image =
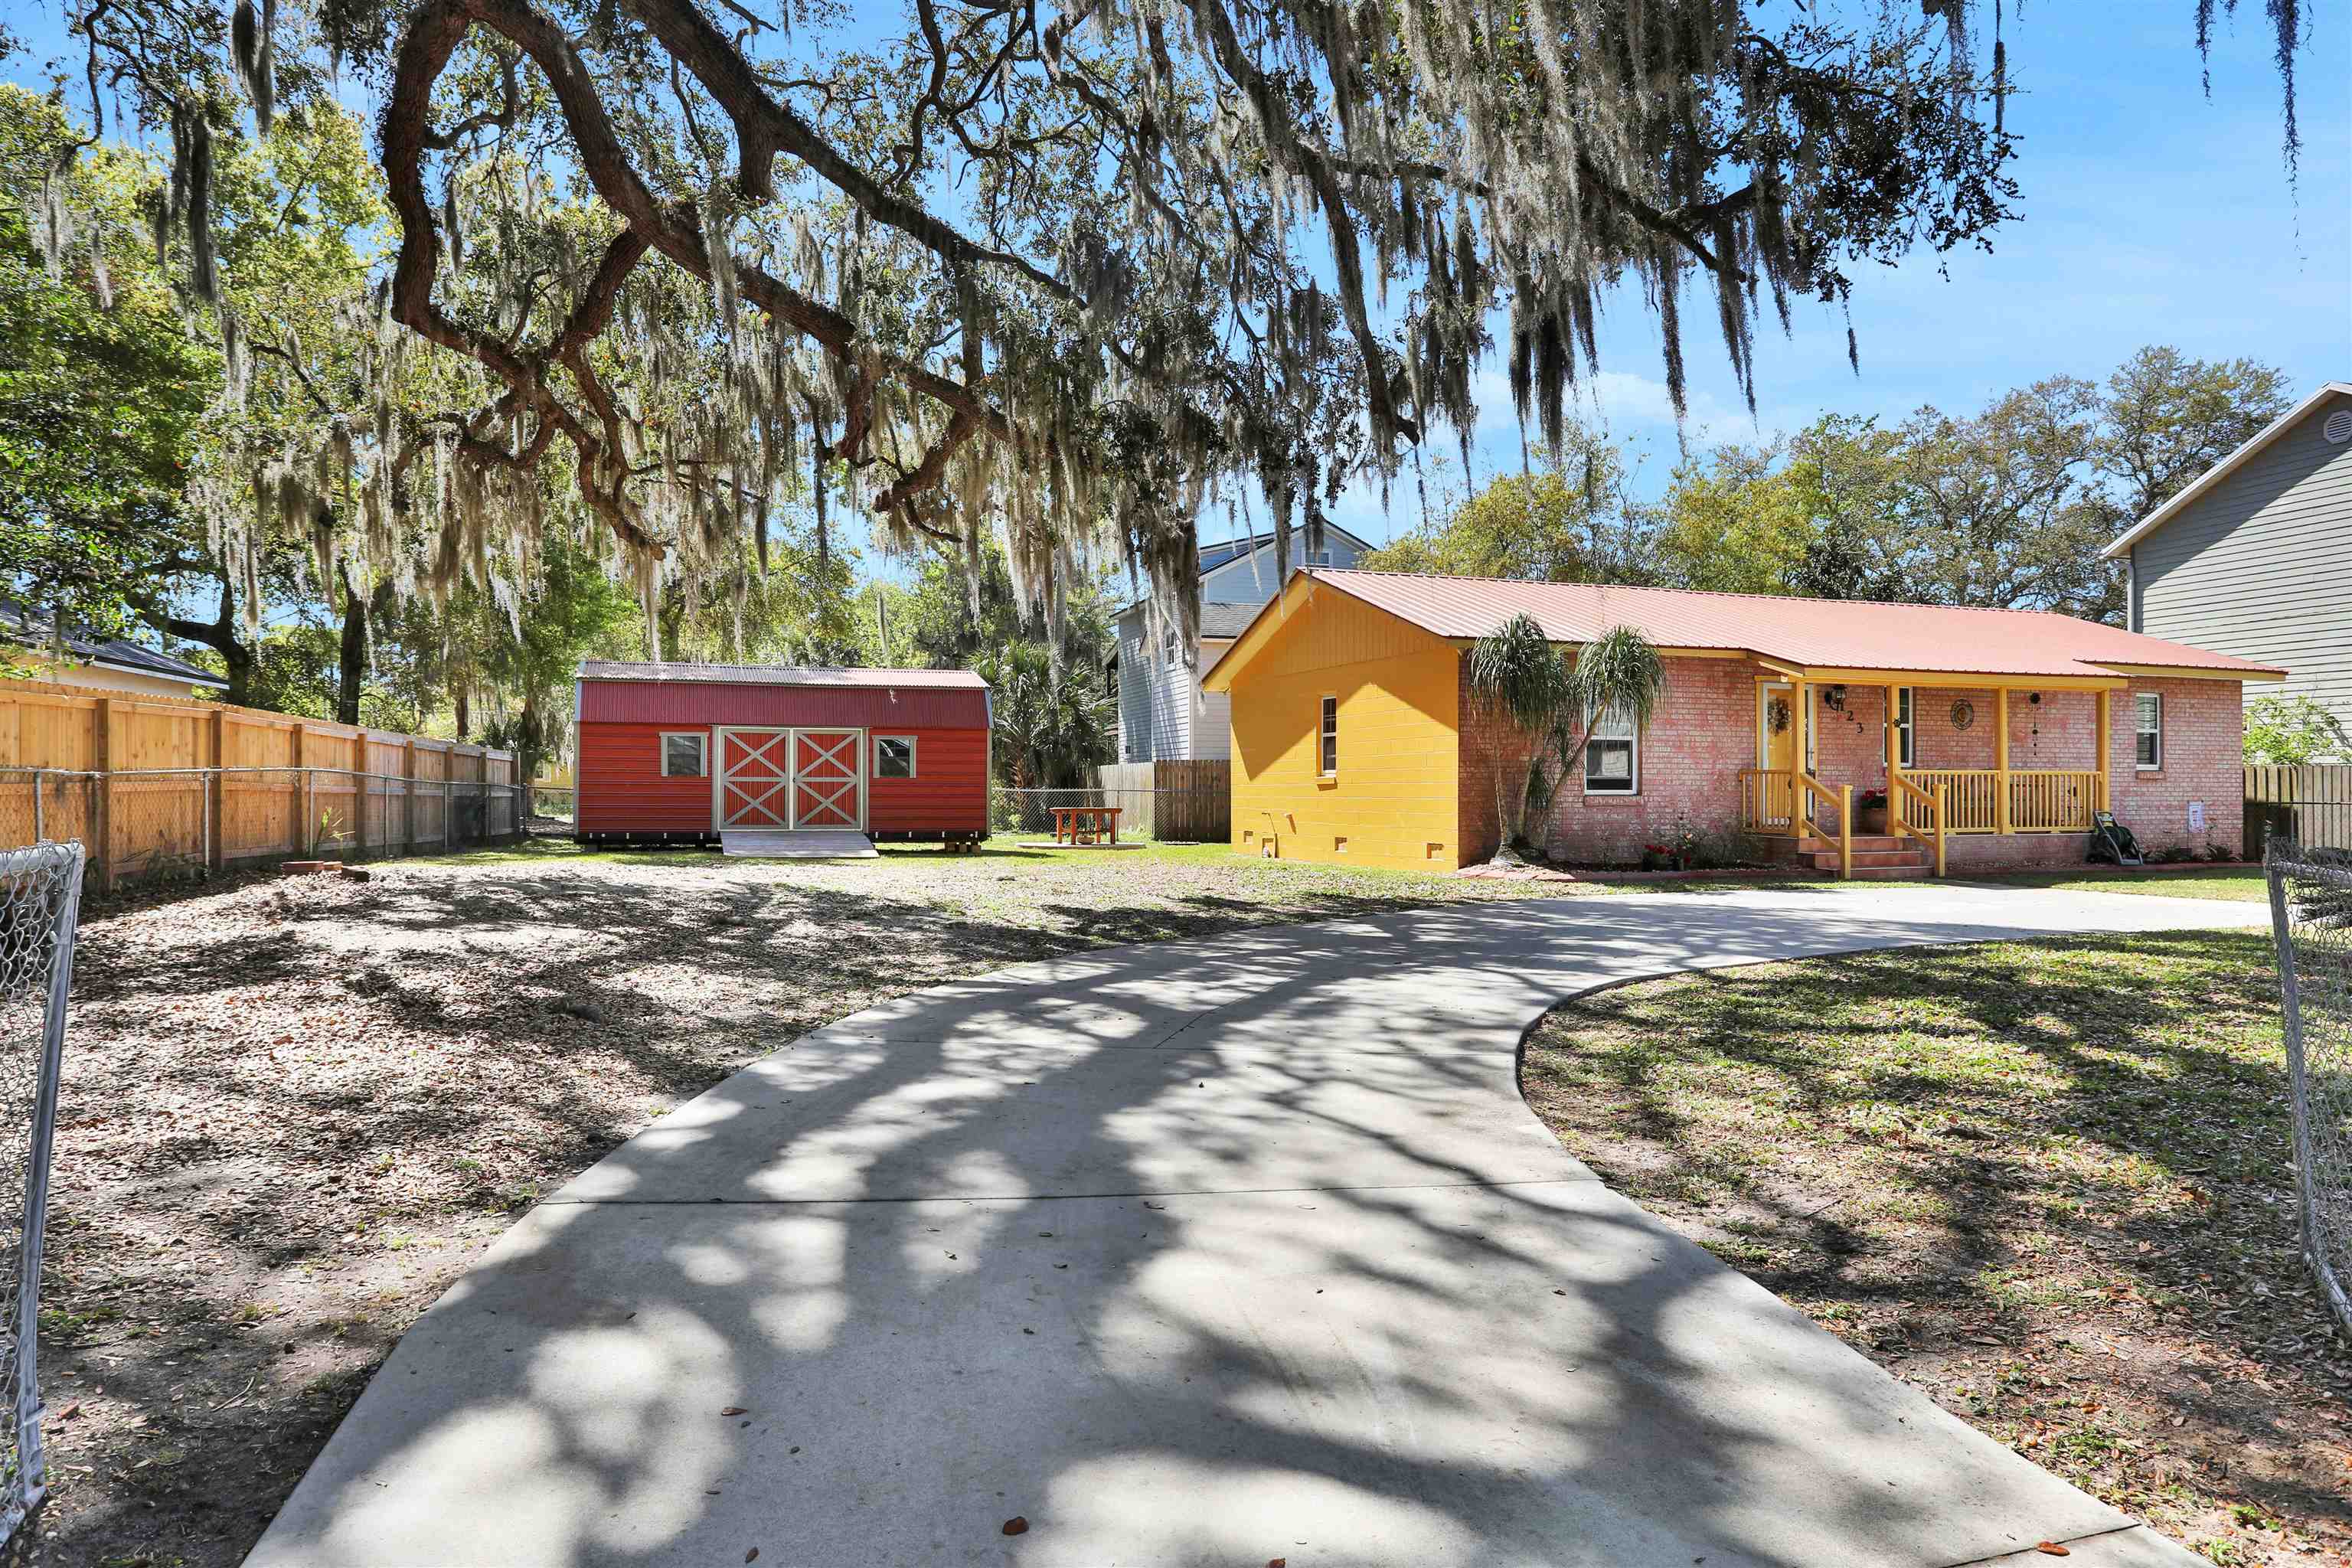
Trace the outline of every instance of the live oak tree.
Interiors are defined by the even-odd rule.
[[[398,241],[373,307],[356,417],[326,437],[325,482],[270,480],[288,528],[340,480],[349,549],[389,556],[431,541],[426,584],[499,583],[554,517],[592,517],[646,599],[755,541],[796,484],[815,508],[858,504],[896,545],[925,544],[973,564],[992,535],[1023,601],[1057,620],[1066,585],[1096,558],[1119,558],[1193,629],[1192,522],[1207,492],[1245,480],[1268,497],[1280,547],[1352,476],[1393,477],[1416,445],[1469,438],[1474,371],[1499,320],[1517,406],[1558,447],[1568,386],[1598,363],[1593,318],[1604,293],[1638,298],[1658,321],[1667,386],[1681,400],[1686,310],[1704,314],[1752,402],[1755,327],[1808,300],[1843,306],[1860,264],[1988,240],[2011,213],[2004,0],[1770,6],[1750,0],[1428,0],[1334,5],[1320,0],[907,0],[896,9],[709,0],[70,0],[90,105],[152,128],[173,153],[151,202],[158,246],[182,259],[189,300],[217,316],[226,352],[281,341],[274,323],[226,313],[216,178],[234,144],[356,86],[379,106],[377,153]],[[2300,38],[2296,0],[2267,0],[2289,97]],[[2214,5],[2195,0],[2200,45]]]

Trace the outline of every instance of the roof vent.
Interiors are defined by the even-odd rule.
[[[2324,438],[2330,444],[2341,445],[2352,440],[2352,410],[2338,410],[2328,416],[2323,426]]]

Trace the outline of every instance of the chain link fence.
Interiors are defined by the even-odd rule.
[[[1223,842],[1227,838],[1228,802],[1223,790],[1081,787],[1049,789],[1016,789],[991,786],[991,832],[1050,837],[1055,828],[1054,808],[1075,806],[1117,807],[1120,812],[1118,826],[1118,837],[1172,842]]]
[[[31,1519],[47,1494],[37,1352],[42,1248],[57,1100],[84,855],[80,845],[48,843],[0,854],[0,1385],[10,1400],[9,1419],[0,1436],[0,1554],[21,1560]]]
[[[2280,974],[2304,1253],[2332,1308],[2347,1330],[2352,1332],[2352,852],[2308,847],[2273,838],[2265,858]]]
[[[122,769],[102,773],[0,767],[0,848],[71,838],[89,845],[90,868],[102,885],[294,858],[369,858],[467,847],[520,837],[524,830],[528,787],[495,782],[421,778],[325,767],[232,767],[185,769]]]

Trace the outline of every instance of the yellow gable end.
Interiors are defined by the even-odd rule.
[[[1230,675],[1234,844],[1238,850],[1298,859],[1415,869],[1453,869],[1461,864],[1458,838],[1458,652],[1451,644],[1334,588],[1300,577],[1268,612],[1262,644]],[[1322,768],[1325,700],[1336,701],[1336,768]]]

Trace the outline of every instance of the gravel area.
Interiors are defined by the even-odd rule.
[[[926,848],[841,864],[726,862],[708,854],[591,855],[542,840],[518,850],[377,866],[366,882],[337,877],[232,879],[194,893],[92,903],[82,929],[59,1128],[43,1321],[54,1494],[40,1531],[39,1562],[113,1568],[227,1568],[240,1560],[400,1332],[520,1210],[673,1106],[806,1029],[908,990],[1072,950],[1452,900],[1560,895],[1577,889],[1267,863],[1212,847],[948,857]]]

